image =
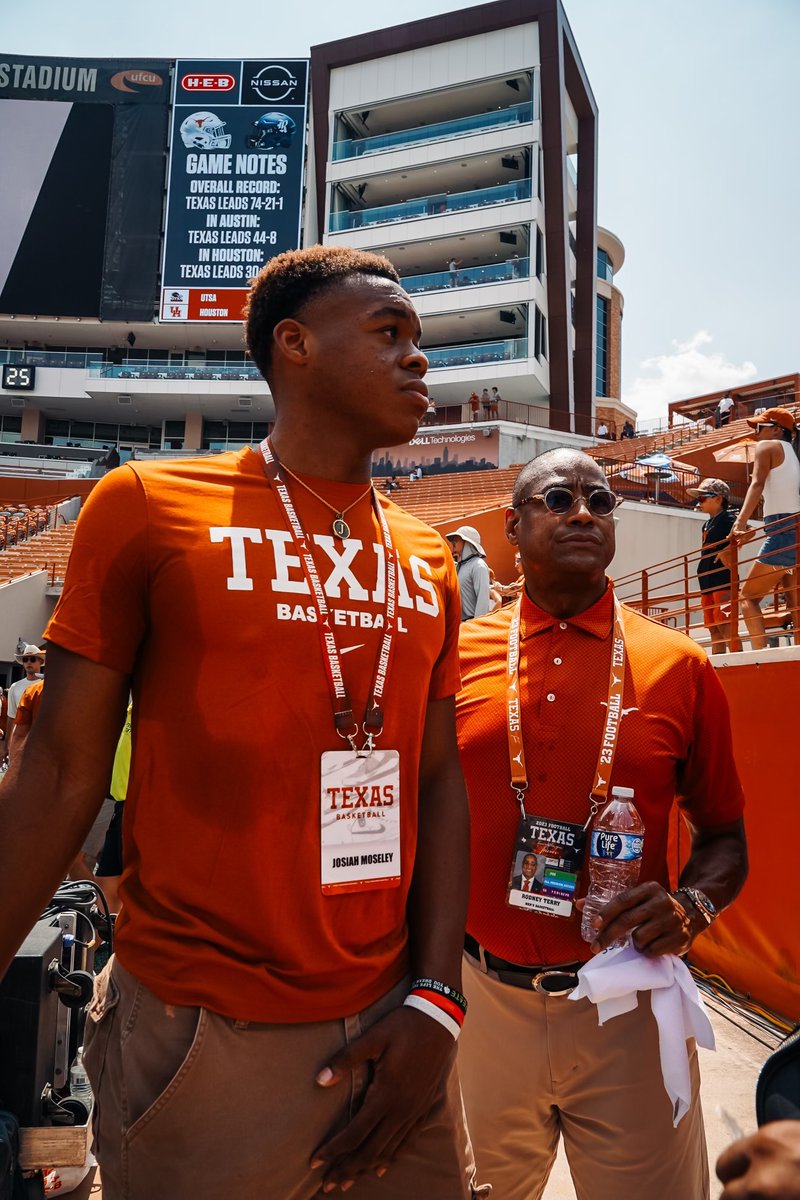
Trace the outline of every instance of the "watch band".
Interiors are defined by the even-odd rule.
[[[675,894],[677,895],[681,893],[687,896],[692,905],[701,915],[705,921],[707,926],[711,924],[718,915],[718,911],[707,895],[698,889],[686,886],[677,887]]]

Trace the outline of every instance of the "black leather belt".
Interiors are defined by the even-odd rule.
[[[510,986],[531,990],[553,997],[568,995],[578,984],[578,971],[584,963],[576,962],[566,964],[533,966],[516,964],[498,957],[485,950],[471,935],[465,934],[464,950],[481,970],[491,977]]]

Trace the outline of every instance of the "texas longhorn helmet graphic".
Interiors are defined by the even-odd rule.
[[[207,150],[216,149],[229,149],[232,139],[231,134],[224,132],[226,124],[213,113],[206,111],[199,111],[186,117],[180,127],[180,134],[186,148]]]

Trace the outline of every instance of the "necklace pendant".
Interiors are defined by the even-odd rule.
[[[336,515],[332,525],[332,530],[334,535],[342,540],[347,540],[350,536],[350,529],[344,518],[342,513]]]

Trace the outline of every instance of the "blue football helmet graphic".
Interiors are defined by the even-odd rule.
[[[254,122],[251,131],[246,138],[246,147],[269,150],[290,147],[296,130],[296,122],[286,114],[275,111],[271,111],[263,114]]]

